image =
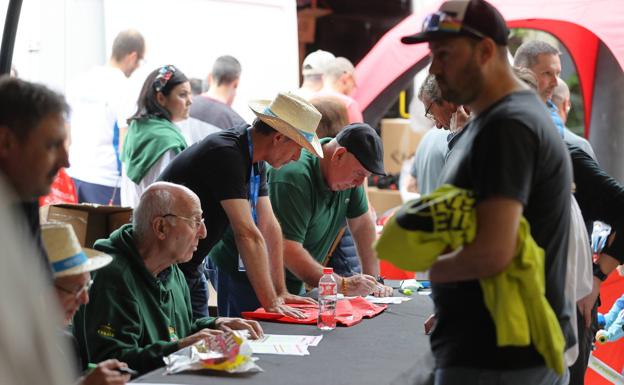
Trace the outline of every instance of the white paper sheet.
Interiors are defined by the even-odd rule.
[[[258,354],[300,355],[298,356],[309,355],[308,346],[317,346],[323,336],[321,335],[316,336],[302,335],[283,335],[265,334],[263,338],[256,340],[249,340],[253,353]]]
[[[411,298],[407,297],[380,297],[370,296],[370,295],[364,298],[371,303],[378,304],[400,304],[403,302],[411,300]]]

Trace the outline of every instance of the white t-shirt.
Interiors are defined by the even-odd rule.
[[[200,141],[207,136],[213,133],[221,131],[221,129],[213,125],[191,117],[185,120],[175,123],[179,128],[187,143],[189,147],[195,143]]]
[[[129,81],[120,69],[109,66],[100,66],[92,69],[76,78],[68,87],[67,98],[71,108],[70,122],[71,130],[71,142],[69,156],[71,166],[68,170],[69,175],[83,181],[113,187],[118,186],[120,181],[120,167],[118,150],[119,134],[120,129],[127,126],[126,120],[135,112],[138,93],[133,91]]]
[[[74,384],[78,374],[74,370],[77,363],[73,362],[73,352],[67,342],[61,339],[62,318],[54,291],[44,274],[38,253],[32,246],[33,242],[19,213],[12,212],[11,194],[0,175],[0,243],[2,247],[0,258],[2,266],[0,274],[0,384],[23,385],[41,384],[58,385]]]
[[[570,232],[568,246],[568,256],[565,283],[566,281],[565,292],[570,305],[574,310],[572,314],[577,314],[576,310],[578,301],[589,294],[592,290],[593,281],[592,262],[592,255],[588,235],[580,208],[574,196],[571,196],[571,203]],[[565,353],[565,359],[567,366],[573,365],[579,354],[578,343],[568,349]],[[571,325],[577,336],[578,334],[577,321],[572,320]]]
[[[142,194],[148,186],[156,181],[162,172],[177,155],[173,150],[167,150],[147,172],[138,184],[135,183],[127,177],[125,164],[122,174],[121,186],[120,193],[121,206],[136,208],[140,200]]]

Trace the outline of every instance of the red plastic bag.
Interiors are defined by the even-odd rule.
[[[358,323],[364,318],[372,318],[386,309],[388,305],[378,305],[370,303],[365,299],[361,297],[355,297],[347,299],[341,299],[337,301],[336,310],[336,317],[337,325],[348,326],[352,326]],[[306,314],[304,319],[296,319],[277,313],[266,312],[263,307],[251,312],[242,312],[242,316],[247,319],[251,319],[280,322],[284,323],[307,324],[316,324],[318,315],[318,306],[307,304],[289,304],[289,306],[294,307]]]
[[[78,203],[76,189],[73,181],[69,175],[65,171],[65,169],[60,169],[51,186],[50,194],[39,198],[39,205],[42,206],[60,203]]]

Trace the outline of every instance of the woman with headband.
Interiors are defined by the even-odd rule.
[[[179,129],[174,123],[188,118],[192,95],[189,80],[179,69],[172,65],[166,65],[151,72],[144,83],[137,103],[138,107],[136,113],[128,120],[129,126],[127,135],[125,139],[121,156],[122,163],[121,204],[125,206],[135,207],[143,191],[158,178],[160,174],[173,158],[188,146]]]

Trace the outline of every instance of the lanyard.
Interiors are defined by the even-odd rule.
[[[258,224],[256,207],[257,205],[259,191],[260,179],[260,175],[256,173],[256,170],[253,163],[253,146],[250,128],[247,129],[248,146],[249,148],[250,159],[252,163],[251,167],[249,185],[249,196],[251,208],[252,217],[256,225]]]

